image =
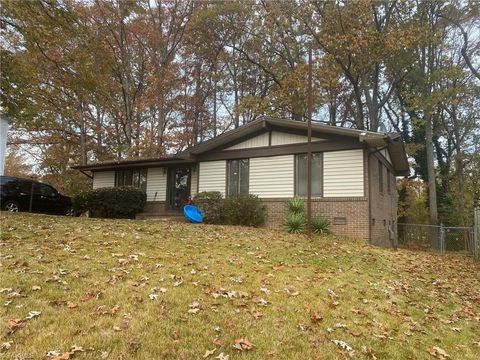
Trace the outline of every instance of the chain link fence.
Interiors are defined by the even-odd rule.
[[[480,256],[480,208],[475,211],[475,223],[473,227],[455,227],[439,225],[412,224],[400,223],[397,226],[397,246],[414,250],[435,251],[442,253],[451,252],[460,252],[478,259]]]

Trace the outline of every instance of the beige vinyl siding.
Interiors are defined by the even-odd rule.
[[[307,141],[307,136],[295,134],[291,134],[282,132],[273,131],[272,134],[271,144],[272,146],[279,145],[283,145],[308,142]],[[318,141],[323,139],[312,137],[312,141]]]
[[[233,150],[246,149],[258,147],[264,147],[269,145],[269,134],[268,132],[259,135],[255,137],[249,139],[227,148],[224,150]]]
[[[97,171],[93,173],[93,189],[101,188],[106,187],[111,187],[115,186],[115,171]]]
[[[155,168],[148,168],[147,173],[147,201],[166,201],[167,176],[166,169],[162,167],[157,167]]]
[[[249,193],[257,195],[261,198],[288,198],[294,196],[294,155],[284,155],[278,156],[256,158],[250,158],[249,179]]]
[[[324,197],[359,197],[364,196],[364,165],[363,150],[359,149],[357,150],[349,150],[329,152],[325,152],[323,156],[324,188]]]
[[[192,166],[191,177],[191,188],[190,193],[193,198],[197,193],[198,179],[198,166]]]
[[[201,162],[199,165],[199,192],[212,191],[218,191],[225,195],[226,179],[226,163],[225,159],[220,161]]]

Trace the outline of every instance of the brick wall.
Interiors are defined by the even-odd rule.
[[[329,219],[331,223],[331,229],[334,234],[369,240],[368,202],[368,198],[364,197],[342,198],[322,198],[312,199],[312,216],[324,216]],[[288,211],[286,205],[287,199],[269,199],[263,198],[262,200],[267,208],[267,213],[266,226],[271,227],[281,227],[286,217]],[[335,218],[345,220],[345,224],[338,225],[334,224]]]
[[[371,232],[371,243],[378,246],[383,246],[387,247],[392,246],[388,230],[390,226],[396,227],[398,195],[392,169],[383,157],[377,154],[370,155],[368,167],[370,175],[370,204],[371,208],[370,212]],[[380,191],[379,160],[382,164],[383,178],[383,192]],[[387,179],[387,165],[390,169],[390,175]],[[388,182],[390,182],[390,193],[388,190]]]
[[[166,202],[164,201],[147,201],[145,205],[143,211],[145,213],[149,213],[162,214],[166,213]]]

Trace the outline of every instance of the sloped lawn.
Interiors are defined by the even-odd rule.
[[[454,359],[478,359],[480,355],[480,264],[466,257],[374,248],[362,242],[332,237],[319,237],[310,242],[304,237],[271,230],[122,220],[118,221],[1,213],[0,270],[1,358],[12,359],[236,359],[332,359],[353,357],[361,359],[431,359],[449,356]]]

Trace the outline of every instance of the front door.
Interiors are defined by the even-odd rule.
[[[186,205],[190,192],[190,182],[191,168],[188,166],[184,166],[180,167],[175,167],[169,168],[167,185],[168,191],[168,196],[167,200],[169,209],[174,210],[180,210],[185,203]]]

